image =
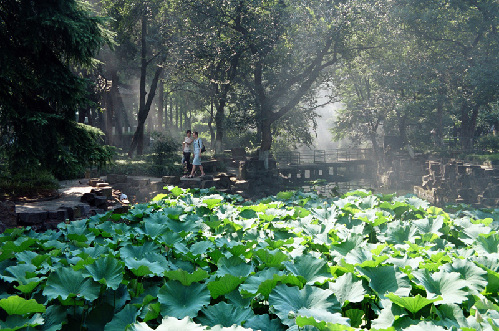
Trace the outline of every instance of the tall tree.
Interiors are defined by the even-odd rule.
[[[355,1],[318,1],[312,0],[304,2],[277,0],[275,1],[254,1],[244,5],[241,25],[233,26],[241,35],[251,55],[248,65],[251,72],[251,80],[246,82],[254,98],[260,141],[260,150],[262,159],[266,160],[272,144],[272,127],[299,105],[306,95],[319,86],[325,76],[326,70],[339,62],[343,57],[348,56],[347,40],[353,23],[356,18]]]
[[[2,137],[2,148],[7,153],[11,172],[30,171],[36,169],[47,169],[61,177],[69,174],[62,171],[73,169],[78,169],[95,161],[103,160],[110,155],[97,141],[99,134],[84,125],[78,125],[75,120],[77,110],[85,107],[86,102],[87,81],[75,74],[76,66],[92,67],[93,57],[103,44],[112,40],[103,25],[103,19],[92,15],[91,10],[82,0],[61,0],[48,3],[31,0],[6,0],[0,2],[0,130]]]
[[[498,32],[499,24],[499,2],[492,0],[477,1],[459,0],[449,0],[436,2],[427,0],[421,1],[406,0],[398,2],[395,12],[406,26],[408,31],[430,47],[433,52],[446,66],[447,91],[451,105],[457,116],[461,143],[463,148],[468,149],[472,147],[479,113],[486,108],[498,98],[499,84],[499,36]]]

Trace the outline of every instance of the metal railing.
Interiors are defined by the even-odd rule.
[[[274,154],[274,158],[279,165],[300,165],[309,164],[332,163],[356,160],[368,160],[372,159],[372,149],[334,149],[332,150],[319,150],[297,151],[278,153]]]

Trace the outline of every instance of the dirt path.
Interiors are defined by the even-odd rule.
[[[55,210],[61,207],[74,207],[83,203],[79,200],[84,193],[88,193],[94,188],[82,180],[68,180],[59,182],[61,186],[59,189],[60,197],[51,200],[23,203],[16,203],[16,213],[30,212],[37,211]]]

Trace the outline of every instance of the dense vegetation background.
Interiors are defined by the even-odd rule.
[[[394,137],[400,144],[433,151],[452,144],[466,150],[476,147],[493,151],[497,149],[499,67],[498,2],[493,0],[398,1],[348,0],[175,1],[77,0],[49,2],[4,0],[0,5],[0,124],[2,167],[12,175],[42,170],[61,178],[75,177],[88,166],[105,163],[111,158],[112,150],[101,143],[117,146],[130,156],[143,154],[152,132],[167,132],[175,137],[186,128],[197,129],[217,153],[234,146],[258,148],[262,158],[270,152],[313,143],[313,129],[318,119],[315,109],[325,102],[339,101],[342,105],[331,128],[336,139],[349,138],[350,144],[368,144],[379,157],[383,137]]]

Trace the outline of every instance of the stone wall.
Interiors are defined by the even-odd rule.
[[[459,203],[463,203],[472,205],[476,207],[497,207],[499,204],[499,168],[494,168],[485,166],[468,164],[458,161],[452,160],[447,162],[435,161],[428,161],[425,163],[426,173],[422,178],[422,184],[414,187],[414,193],[436,205],[441,205]]]
[[[421,179],[425,174],[425,166],[426,158],[421,155],[417,155],[411,158],[409,155],[395,155],[386,157],[384,169],[380,170],[378,174],[378,185],[385,189],[397,191],[398,190],[407,190],[412,191],[414,186],[421,186]]]

